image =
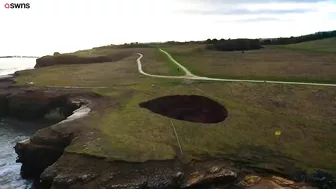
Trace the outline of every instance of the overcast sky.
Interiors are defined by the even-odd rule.
[[[0,55],[16,54],[27,55],[40,55],[53,53],[54,51],[67,52],[113,43],[162,41],[173,40],[201,40],[209,38],[253,38],[287,36],[293,36],[320,31],[336,29],[336,3],[332,0],[209,0],[19,0],[0,0],[1,4],[0,11],[0,33],[2,37],[0,44]],[[31,9],[5,9],[4,4],[13,2],[30,3]]]

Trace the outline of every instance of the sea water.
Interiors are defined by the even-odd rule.
[[[28,189],[32,188],[32,181],[28,180],[22,179],[20,173],[21,163],[16,163],[17,155],[13,148],[17,142],[30,138],[37,129],[29,125],[22,123],[6,120],[0,119],[0,179],[0,189]]]
[[[36,59],[34,58],[0,58],[0,77],[4,75],[12,74],[20,70],[30,69],[34,68],[34,67],[36,63]]]
[[[16,162],[17,155],[14,150],[15,144],[20,141],[29,138],[39,129],[37,125],[25,123],[21,123],[2,119],[0,117],[0,189],[28,189],[32,188],[32,181],[23,179],[21,178],[20,173],[21,164]],[[19,70],[31,69],[35,66],[36,59],[30,58],[0,58],[0,78],[8,74],[12,74]]]

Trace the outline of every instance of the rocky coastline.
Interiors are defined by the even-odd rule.
[[[144,188],[158,189],[183,188],[193,189],[200,188],[300,188],[311,188],[305,183],[309,180],[305,177],[291,180],[283,178],[291,176],[278,173],[272,173],[266,170],[258,170],[244,167],[232,161],[224,160],[197,161],[185,163],[177,157],[169,160],[140,162],[111,161],[103,157],[96,157],[64,151],[79,135],[90,135],[92,130],[83,128],[82,119],[72,119],[68,121],[63,121],[72,116],[74,111],[84,107],[88,108],[93,112],[105,106],[105,98],[95,93],[82,91],[78,89],[42,88],[32,90],[29,85],[23,86],[16,86],[13,78],[5,78],[0,80],[0,117],[6,117],[14,119],[34,121],[46,119],[56,120],[60,123],[37,131],[29,140],[21,141],[14,147],[18,157],[17,162],[22,163],[21,174],[24,178],[34,178],[40,187],[44,189],[88,188],[108,188],[112,189],[123,188],[127,189]],[[320,178],[325,177],[323,174]]]

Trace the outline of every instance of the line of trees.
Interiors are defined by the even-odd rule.
[[[117,47],[124,48],[146,48],[150,47],[150,45],[145,43],[141,43],[135,42],[133,43],[125,43],[121,45],[117,45]]]
[[[317,33],[307,35],[297,36],[299,37],[295,37],[281,38],[283,37],[272,39],[262,39],[260,40],[262,45],[283,45],[292,44],[310,41],[317,40],[325,39],[329,38],[336,37],[336,30],[332,30],[334,31],[315,32]]]
[[[154,42],[148,43],[151,45],[177,45],[192,44],[204,44],[204,41],[168,41],[164,42]]]
[[[259,49],[263,48],[258,39],[227,39],[229,40],[222,39],[218,40],[216,39],[210,40],[212,39],[209,39],[204,42],[208,45],[206,45],[206,48],[211,50],[230,51],[241,51],[250,50]]]
[[[132,43],[127,43],[120,45],[113,45],[113,44],[101,47],[96,47],[92,49],[111,48],[142,48],[151,47],[155,45],[172,45],[195,44],[205,44],[207,49],[210,49],[224,51],[239,51],[246,50],[261,49],[265,45],[284,45],[304,42],[309,41],[324,39],[334,37],[336,37],[336,30],[331,31],[317,32],[312,34],[295,37],[284,37],[269,39],[218,39],[208,39],[204,41],[172,41],[162,42],[140,43],[136,42]]]
[[[134,42],[135,43],[131,42],[133,43],[126,43],[118,45],[111,44],[109,45],[97,47],[91,48],[94,49],[101,49],[116,48],[146,48],[151,47],[150,44],[146,43],[142,43]]]

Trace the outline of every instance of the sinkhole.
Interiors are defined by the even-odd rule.
[[[171,96],[167,96],[161,97],[155,99],[140,103],[139,105],[141,108],[145,108],[153,112],[170,118],[187,121],[201,123],[218,123],[224,121],[228,116],[228,112],[226,108],[222,105],[215,101],[209,98],[203,96],[193,95],[175,95]]]

